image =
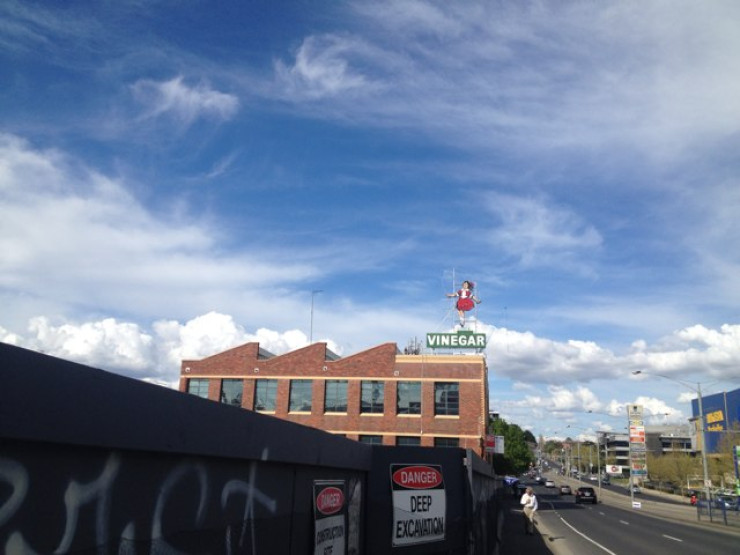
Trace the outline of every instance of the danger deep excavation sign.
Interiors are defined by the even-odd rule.
[[[446,499],[441,465],[420,465],[390,464],[393,504],[393,523],[392,546],[406,546],[438,541],[443,541],[445,537]]]

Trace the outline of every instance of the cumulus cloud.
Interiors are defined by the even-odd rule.
[[[572,340],[561,342],[539,337],[530,332],[522,332],[480,323],[480,330],[488,336],[487,354],[490,366],[499,374],[517,381],[560,384],[618,378],[627,379],[644,379],[652,374],[661,374],[680,381],[697,374],[722,379],[736,379],[736,369],[740,364],[740,325],[725,324],[716,331],[699,325],[681,329],[651,345],[642,340],[634,342],[631,350],[623,354],[617,354],[590,341]],[[640,370],[642,375],[632,375],[632,371]]]
[[[308,337],[300,330],[288,330],[281,332],[261,328],[251,333],[235,322],[232,316],[215,312],[210,312],[183,323],[170,320],[155,321],[150,332],[131,322],[120,322],[112,318],[91,322],[54,324],[44,317],[38,317],[31,320],[26,338],[0,329],[0,340],[68,360],[158,384],[173,386],[177,383],[182,360],[201,359],[249,342],[258,342],[262,348],[276,355],[292,351],[309,345]],[[343,351],[334,341],[327,341],[328,348],[339,355]]]
[[[143,119],[151,119],[166,115],[170,115],[182,124],[188,125],[201,117],[228,120],[236,113],[239,107],[239,101],[236,96],[215,90],[205,83],[200,83],[193,87],[186,85],[183,76],[178,76],[167,81],[139,80],[130,87],[135,97],[144,107]]]

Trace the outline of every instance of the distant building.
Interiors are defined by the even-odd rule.
[[[682,453],[685,454],[695,454],[693,443],[695,439],[691,431],[691,426],[683,425],[673,425],[651,426],[646,427],[646,448],[647,452],[657,456],[661,455]]]
[[[702,405],[706,428],[707,454],[714,454],[718,452],[723,438],[728,430],[740,430],[740,388],[729,392],[723,392],[702,397]],[[693,399],[692,404],[692,420],[697,432],[698,451],[702,450],[701,424],[699,416],[698,399]]]
[[[383,344],[347,357],[340,357],[328,349],[325,343],[318,343],[281,355],[274,355],[260,348],[258,343],[249,343],[200,360],[184,360],[181,365],[180,390],[209,399],[256,411],[367,443],[387,445],[410,445],[470,448],[483,458],[488,412],[487,368],[484,356],[477,354],[461,355],[401,354],[394,343]]]

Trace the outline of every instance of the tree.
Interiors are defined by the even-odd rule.
[[[519,474],[527,470],[534,461],[534,455],[530,446],[532,443],[536,443],[532,434],[523,430],[517,424],[510,424],[503,419],[498,419],[489,421],[489,428],[494,435],[504,436],[505,452],[503,455],[499,454],[494,454],[493,459],[493,466],[497,474]]]

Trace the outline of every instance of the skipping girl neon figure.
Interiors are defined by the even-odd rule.
[[[457,297],[456,308],[458,311],[460,326],[465,327],[465,312],[470,311],[475,305],[481,302],[475,295],[473,291],[475,286],[474,282],[466,280],[462,282],[461,289],[453,293],[448,293],[446,297]]]

